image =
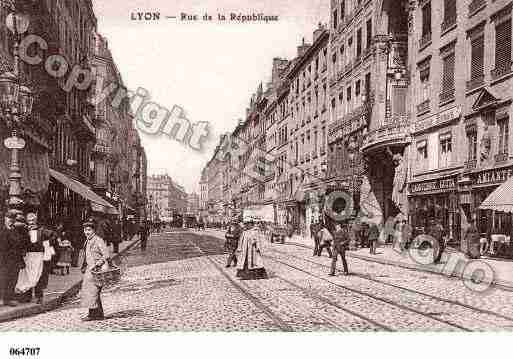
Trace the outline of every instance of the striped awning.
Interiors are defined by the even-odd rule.
[[[36,144],[29,140],[26,140],[26,145],[24,149],[19,151],[18,155],[22,179],[21,180],[22,190],[29,190],[35,193],[43,193],[47,191],[49,180],[49,159],[48,152],[43,147]],[[11,160],[11,150],[7,149],[0,141],[0,187],[4,187],[9,185],[9,168]]]
[[[479,208],[486,210],[486,209],[491,210],[503,212],[513,213],[513,177],[510,178],[491,193],[482,203]]]

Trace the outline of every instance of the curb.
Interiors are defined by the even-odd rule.
[[[19,308],[3,314],[0,314],[0,323],[6,322],[25,317],[33,316],[39,314],[53,310],[59,307],[62,303],[78,294],[81,288],[82,280],[80,280],[65,291],[59,295],[51,296],[50,300],[46,300],[41,304],[32,304],[26,307]],[[136,240],[118,253],[112,256],[112,260],[120,256],[141,242],[139,237]]]
[[[462,274],[454,273],[452,274],[444,273],[439,269],[435,269],[424,266],[396,261],[387,259],[379,258],[372,258],[358,254],[346,251],[347,256],[370,262],[378,263],[413,270],[435,274],[450,278],[456,278],[460,279],[471,280],[472,278],[463,276]],[[508,291],[513,291],[513,282],[494,279],[491,284],[492,286]],[[313,249],[313,247],[301,243],[293,242],[289,242],[285,244],[287,244],[309,249]]]

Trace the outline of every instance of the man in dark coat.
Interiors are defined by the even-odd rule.
[[[469,218],[469,226],[466,230],[464,235],[463,240],[466,244],[467,249],[466,250],[466,256],[472,259],[476,259],[480,258],[480,252],[479,248],[480,242],[480,234],[473,218]]]
[[[439,222],[434,219],[431,219],[429,228],[428,229],[428,235],[434,238],[433,251],[434,260],[433,263],[438,264],[439,263],[445,248],[444,231],[442,226]]]
[[[342,226],[341,224],[337,223],[335,226],[335,232],[333,238],[333,253],[330,276],[335,276],[336,266],[337,259],[340,254],[344,269],[344,275],[349,275],[348,267],[345,255],[346,255],[346,251],[349,245],[350,239],[348,231],[346,225]]]
[[[319,238],[319,247],[317,252],[317,256],[321,256],[324,248],[326,248],[329,257],[332,258],[333,254],[332,253],[331,248],[333,237],[327,227],[324,223],[320,223],[320,229],[317,234]]]
[[[319,251],[320,243],[319,232],[321,228],[320,227],[320,223],[315,223],[313,219],[312,218],[312,222],[310,225],[310,230],[311,236],[314,240],[314,249],[313,256],[316,256]]]
[[[242,233],[242,229],[239,224],[235,221],[233,221],[225,235],[226,240],[225,244],[225,248],[229,254],[227,261],[226,268],[229,268],[233,261],[235,268],[237,265],[237,257],[236,253],[239,243],[240,238]]]
[[[121,229],[121,225],[119,220],[115,220],[113,225],[112,227],[111,240],[113,244],[113,251],[115,254],[119,253],[119,245],[121,241],[122,237]]]
[[[15,306],[18,304],[14,301],[15,295],[15,289],[19,272],[25,265],[23,257],[26,251],[25,244],[27,242],[20,238],[14,226],[14,222],[16,216],[15,212],[6,212],[4,220],[4,225],[0,231],[0,269],[1,273],[0,280],[0,288],[4,304],[8,306]]]
[[[149,224],[147,220],[143,219],[139,224],[138,229],[141,241],[141,249],[142,251],[146,251],[148,238],[149,236],[150,231]]]
[[[380,233],[379,228],[376,223],[372,222],[371,223],[368,232],[368,243],[369,241],[370,254],[375,255],[376,253],[376,249]]]

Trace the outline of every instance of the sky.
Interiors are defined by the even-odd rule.
[[[297,47],[304,37],[306,42],[311,43],[313,32],[320,22],[327,23],[329,8],[329,0],[231,0],[184,1],[152,0],[92,0],[98,20],[98,31],[107,38],[115,61],[128,88],[134,90],[141,86],[150,92],[151,100],[171,110],[174,105],[183,107],[191,123],[205,121],[209,122],[210,136],[204,143],[204,150],[197,151],[165,135],[150,135],[139,131],[148,159],[148,174],[168,173],[176,182],[184,186],[188,192],[198,192],[201,171],[211,157],[220,135],[233,130],[239,119],[243,119],[251,97],[261,82],[265,85],[271,78],[272,59],[276,57],[291,59],[297,55]],[[255,13],[279,16],[279,21],[271,23],[220,23],[217,19],[217,13],[227,14],[234,13],[248,14]],[[147,12],[160,12],[161,20],[152,22],[131,20],[132,13]],[[200,21],[179,21],[182,13],[199,15]],[[212,16],[212,21],[200,20],[206,12]],[[167,19],[166,16],[177,16],[177,19]]]

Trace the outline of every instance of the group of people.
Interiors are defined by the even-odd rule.
[[[4,305],[15,306],[20,302],[26,303],[31,301],[35,297],[37,303],[42,303],[43,293],[48,284],[49,275],[56,269],[60,270],[60,275],[69,274],[69,269],[72,263],[72,256],[74,249],[69,239],[63,236],[63,232],[61,226],[55,231],[39,223],[36,211],[31,211],[25,216],[20,212],[11,210],[4,214],[4,223],[0,232],[0,284]]]

